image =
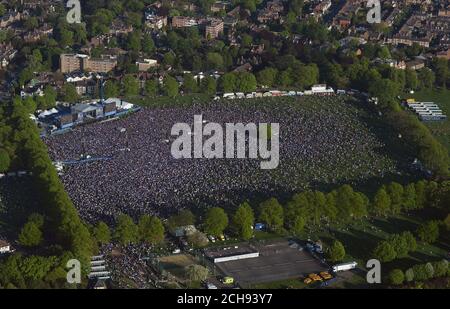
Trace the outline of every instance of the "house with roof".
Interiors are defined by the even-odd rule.
[[[3,254],[11,252],[11,247],[9,243],[5,240],[1,240],[0,238],[0,254]]]

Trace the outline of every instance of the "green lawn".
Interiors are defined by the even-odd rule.
[[[426,91],[421,91],[414,94],[407,94],[405,98],[413,98],[419,101],[428,101],[435,102],[443,111],[450,118],[450,90],[428,90]],[[426,124],[430,129],[436,138],[450,151],[450,119],[447,119],[447,121],[441,122],[427,122]]]
[[[331,243],[334,239],[338,239],[343,243],[347,253],[346,261],[356,260],[360,266],[364,267],[367,260],[373,258],[372,253],[379,241],[386,239],[392,234],[400,233],[404,231],[410,231],[414,234],[419,225],[425,221],[434,218],[434,214],[430,214],[428,210],[422,210],[419,214],[394,216],[387,218],[380,218],[355,222],[350,225],[343,227],[331,227],[329,231],[317,233],[317,236],[326,243]],[[384,273],[394,268],[400,268],[404,269],[416,264],[443,259],[450,248],[450,244],[444,239],[442,234],[440,241],[432,245],[423,243],[418,240],[418,248],[416,252],[410,253],[408,257],[394,260],[391,263],[383,263]]]

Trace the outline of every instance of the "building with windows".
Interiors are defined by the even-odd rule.
[[[220,20],[214,19],[215,20],[211,20],[206,24],[205,31],[205,37],[208,39],[214,39],[220,36],[224,31],[224,22]]]
[[[117,65],[117,61],[116,57],[108,55],[104,55],[100,58],[91,58],[90,56],[83,54],[61,54],[60,59],[60,69],[62,73],[67,73],[75,71],[82,71],[101,72],[105,73],[110,71],[114,69]]]

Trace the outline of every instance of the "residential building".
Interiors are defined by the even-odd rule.
[[[11,248],[9,243],[7,241],[3,240],[0,239],[0,254],[3,254],[11,252]]]
[[[62,73],[66,73],[76,71],[84,71],[101,72],[105,73],[111,71],[116,67],[117,63],[117,58],[109,55],[104,55],[100,58],[91,58],[90,56],[83,54],[61,54],[60,59],[60,69]]]
[[[172,19],[172,27],[177,28],[190,27],[199,25],[196,19],[190,17],[180,16],[174,16]]]
[[[137,67],[138,65],[138,70],[142,72],[144,71],[148,71],[150,68],[155,67],[159,64],[158,63],[157,60],[151,59],[141,59],[136,62]]]
[[[223,33],[224,29],[224,23],[222,20],[214,19],[215,20],[211,20],[206,24],[205,33],[205,37],[208,39],[214,39],[218,37]]]

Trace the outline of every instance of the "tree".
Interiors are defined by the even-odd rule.
[[[150,79],[145,81],[145,92],[147,96],[154,97],[157,95],[158,91],[158,82],[154,79]]]
[[[134,222],[133,222],[132,218],[124,214],[120,214],[117,220],[117,223],[114,234],[114,239],[123,245],[127,245],[131,243],[135,243],[138,239],[139,231],[138,233],[138,228]]]
[[[436,76],[436,83],[445,89],[448,77],[448,60],[444,58],[437,58],[437,57],[433,59],[432,67],[433,65],[433,71],[435,72]]]
[[[316,64],[312,64],[310,65],[300,65],[297,70],[294,70],[294,78],[295,82],[301,89],[305,89],[310,87],[315,84],[319,81],[319,69]]]
[[[427,202],[426,182],[422,180],[416,183],[415,182],[416,200],[416,207],[417,209],[421,209],[425,207]]]
[[[37,17],[33,16],[28,18],[27,18],[24,23],[24,25],[27,30],[31,30],[36,29],[39,25],[39,23]]]
[[[125,96],[134,96],[139,94],[139,84],[136,78],[130,75],[128,75],[124,77],[123,82],[123,87]]]
[[[138,226],[139,232],[139,236],[142,240],[152,244],[156,244],[161,243],[164,239],[164,227],[160,219],[154,216],[144,215],[140,218]]]
[[[217,88],[216,81],[213,77],[209,76],[206,76],[201,82],[201,92],[211,96],[216,94]]]
[[[336,240],[335,240],[332,245],[329,249],[327,253],[328,259],[333,262],[338,262],[343,260],[346,254],[345,249],[343,245],[340,241]]]
[[[195,224],[195,217],[191,211],[189,210],[181,210],[177,215],[171,216],[168,220],[168,224],[171,229],[174,229],[178,227],[193,225]]]
[[[205,267],[200,265],[194,264],[190,265],[185,268],[186,275],[189,279],[191,281],[203,281],[207,279],[209,275],[209,270]]]
[[[398,183],[394,182],[393,182],[387,186],[387,192],[391,201],[390,209],[392,214],[398,214],[401,212],[403,204],[403,200],[404,190],[403,186]]]
[[[246,240],[250,239],[253,235],[254,215],[253,209],[251,207],[247,202],[245,202],[239,206],[234,215],[232,219],[232,224],[233,228],[238,236],[243,239]]]
[[[277,231],[281,230],[283,226],[284,220],[284,213],[283,208],[276,198],[272,198],[266,201],[265,201],[260,204],[260,217],[259,215],[260,220],[266,223],[271,230]]]
[[[450,231],[450,214],[448,214],[445,219],[444,221],[444,225],[445,225],[447,231]]]
[[[404,280],[405,280],[405,276],[402,270],[398,269],[393,269],[389,274],[389,282],[393,285],[399,285],[403,284]]]
[[[378,51],[378,57],[384,59],[391,59],[392,57],[390,53],[389,48],[386,46],[381,46]]]
[[[173,66],[175,64],[176,58],[173,52],[168,52],[164,54],[163,63],[168,66]]]
[[[251,46],[253,43],[253,37],[251,35],[247,34],[243,34],[241,40],[242,46],[245,47],[251,47]]]
[[[413,183],[406,185],[406,186],[404,190],[403,205],[404,210],[407,211],[411,210],[416,209],[417,205],[416,198],[417,200],[415,185]]]
[[[11,162],[10,157],[7,151],[3,149],[0,149],[0,173],[4,173],[5,172],[9,169],[10,165]]]
[[[79,96],[77,92],[76,87],[71,83],[67,83],[63,85],[62,90],[62,100],[65,102],[71,103],[75,103],[79,100]]]
[[[29,96],[24,99],[23,99],[22,103],[23,105],[26,109],[29,114],[31,114],[35,113],[37,106],[37,105],[33,97]]]
[[[59,42],[59,45],[64,48],[64,47],[71,46],[74,44],[74,36],[73,32],[66,29],[62,29],[59,31],[59,35],[56,36],[57,42]]]
[[[406,282],[410,282],[414,281],[414,270],[411,268],[409,268],[409,269],[405,271],[404,278]]]
[[[417,281],[424,281],[429,279],[433,277],[434,273],[434,270],[430,262],[426,264],[421,264],[413,266],[412,269],[414,272],[414,280]]]
[[[148,35],[146,35],[143,40],[142,43],[142,49],[146,54],[151,55],[155,50],[155,44],[152,38]]]
[[[217,237],[223,234],[223,232],[228,225],[228,217],[224,210],[218,207],[214,207],[207,210],[204,222],[204,229],[206,233],[210,235],[217,236]]]
[[[107,224],[102,221],[99,221],[97,225],[95,227],[93,231],[94,236],[98,243],[102,244],[106,244],[110,242],[111,240],[111,232]]]
[[[419,79],[417,74],[415,70],[407,69],[405,72],[406,83],[405,86],[408,89],[414,90],[418,89],[419,85]]]
[[[419,84],[421,89],[432,89],[435,81],[436,79],[436,77],[433,71],[428,68],[424,68],[420,70],[419,71],[418,77],[419,81]]]
[[[55,265],[56,263],[56,257],[46,257],[34,255],[25,257],[21,260],[19,264],[19,268],[25,280],[34,281],[38,281],[42,280]]]
[[[247,92],[245,93],[256,91],[257,85],[256,77],[251,73],[248,72],[238,73],[237,84],[237,89],[242,92]]]
[[[449,263],[447,260],[443,259],[443,260],[433,263],[432,263],[434,270],[434,277],[438,278],[439,277],[444,277],[447,275],[449,268]]]
[[[391,236],[388,241],[394,249],[396,254],[396,258],[403,258],[407,256],[408,254],[409,249],[409,245],[404,237],[401,235],[396,234]]]
[[[377,79],[369,84],[369,94],[373,97],[378,97],[379,101],[383,107],[390,106],[395,102],[395,99],[399,92],[400,92],[399,85],[393,81],[389,79]]]
[[[423,224],[418,228],[417,233],[418,236],[421,241],[428,243],[432,243],[436,242],[439,237],[439,222],[435,221],[430,221]]]
[[[50,108],[55,106],[57,97],[57,93],[54,88],[50,85],[47,85],[44,89],[44,96],[45,104],[45,108]]]
[[[182,86],[182,88],[185,93],[195,93],[198,91],[198,87],[197,82],[194,78],[192,74],[189,73],[184,76],[183,88]]]
[[[142,48],[141,43],[141,36],[140,32],[133,32],[135,31],[128,33],[127,44],[127,49],[135,52],[139,52],[141,49]]]
[[[294,235],[298,235],[302,233],[306,224],[306,220],[302,215],[298,216],[294,219],[290,229],[289,231]]]
[[[187,242],[193,246],[193,247],[200,248],[204,247],[208,245],[209,241],[205,234],[204,234],[199,231],[197,231],[187,236]]]
[[[219,88],[222,92],[227,93],[233,92],[236,91],[237,87],[237,78],[235,74],[231,73],[226,73],[220,77],[219,82]]]
[[[391,244],[387,241],[381,241],[377,246],[373,252],[373,256],[382,262],[388,262],[393,261],[396,257],[396,253],[395,248],[393,248]]]
[[[173,98],[177,96],[179,92],[179,87],[178,83],[175,78],[172,77],[168,75],[164,79],[163,87],[164,93],[167,96]]]
[[[417,250],[417,243],[415,238],[411,232],[407,231],[406,231],[402,233],[401,236],[405,242],[406,243],[408,252],[413,252]]]
[[[22,245],[28,247],[35,247],[39,245],[42,241],[42,232],[38,225],[34,222],[27,222],[23,227],[20,233],[18,238],[18,242]]]
[[[108,81],[105,83],[104,90],[104,94],[106,98],[111,98],[118,97],[120,92],[120,91],[119,87],[117,83],[113,81]]]
[[[222,55],[218,53],[212,52],[214,53],[208,53],[207,56],[207,65],[210,70],[219,70],[223,68],[224,62]]]
[[[390,208],[391,202],[389,196],[384,188],[380,188],[382,189],[379,189],[374,198],[373,205],[373,209],[376,215],[381,216],[386,216]]]
[[[262,86],[268,87],[272,87],[274,85],[276,77],[278,73],[278,71],[274,68],[267,68],[260,71],[257,74],[257,79],[258,83]]]

